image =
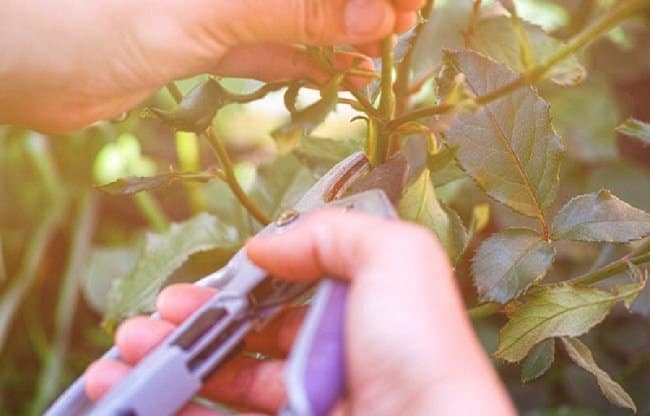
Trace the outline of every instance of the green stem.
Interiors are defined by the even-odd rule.
[[[183,98],[183,94],[182,93],[178,87],[174,82],[169,82],[166,86],[167,89],[170,94],[176,103],[180,103],[181,102]]]
[[[382,42],[382,58],[381,81],[381,96],[379,110],[382,116],[385,120],[389,120],[393,118],[395,110],[395,94],[393,88],[393,79],[394,57],[393,53],[394,41],[394,36],[389,34]]]
[[[233,102],[242,104],[254,101],[263,98],[267,95],[272,92],[277,91],[290,85],[290,82],[279,82],[277,83],[268,83],[264,85],[256,90],[248,94],[230,94],[230,96],[233,100]]]
[[[499,312],[503,308],[502,304],[491,302],[482,304],[472,308],[467,311],[468,315],[471,320],[475,320],[487,317],[495,314]]]
[[[215,133],[209,128],[200,135],[208,142],[215,153],[221,165],[225,175],[225,179],[233,193],[240,202],[247,210],[260,224],[265,225],[270,222],[269,218],[255,204],[246,194],[238,182],[235,174],[233,164],[223,144],[214,134]],[[183,96],[178,97],[171,91],[179,91],[175,84],[172,82],[166,85],[174,97],[177,103],[181,102]],[[267,93],[270,91],[263,88],[251,94]]]
[[[176,132],[176,153],[182,172],[198,172],[201,168],[199,146],[196,134],[187,132]],[[194,184],[185,182],[183,185],[188,195],[191,208],[194,213],[202,212],[206,210],[206,199],[203,192],[203,188]]]
[[[512,7],[508,7],[508,9],[511,14],[511,19],[515,33],[519,42],[520,54],[520,58],[524,68],[529,71],[534,65],[534,57],[530,41],[518,14],[516,5],[512,2]]]
[[[645,263],[650,262],[650,251],[630,258],[624,257],[609,264],[593,272],[587,273],[567,281],[567,283],[585,285],[590,285],[601,281],[620,273],[627,271],[631,264],[637,266]]]
[[[395,94],[393,88],[393,71],[394,63],[393,46],[394,40],[393,35],[390,35],[382,41],[382,59],[381,82],[381,95],[379,109],[382,119],[389,120],[393,118],[395,111]],[[372,159],[377,166],[382,163],[387,159],[390,142],[390,132],[383,128],[380,128],[378,133],[377,142],[375,148],[375,153]]]
[[[410,47],[406,53],[398,66],[394,89],[396,98],[395,111],[397,115],[401,115],[408,109],[410,96],[410,78],[414,49],[424,29],[426,21],[430,18],[434,5],[434,0],[427,0],[426,4],[421,10],[420,14],[422,21],[415,30],[415,33],[410,43]]]
[[[169,221],[156,200],[149,192],[143,191],[145,192],[140,192],[133,195],[133,199],[140,212],[152,228],[158,232],[165,231],[169,225]]]
[[[3,246],[2,240],[2,236],[0,234],[0,287],[3,285],[7,278],[6,266],[5,264]]]
[[[475,102],[479,105],[484,105],[500,98],[520,88],[537,82],[555,65],[568,57],[602,34],[610,30],[623,20],[646,6],[650,0],[629,0],[602,17],[575,37],[543,63],[527,71],[515,80],[477,98]],[[427,107],[405,114],[387,123],[386,128],[394,129],[407,122],[430,116],[447,113],[455,107],[443,104],[437,106]]]
[[[206,139],[217,156],[226,177],[226,181],[237,198],[240,202],[248,211],[260,224],[265,225],[271,221],[266,215],[248,196],[241,187],[237,180],[234,170],[233,164],[221,140],[219,140],[211,129],[207,129],[202,135]]]
[[[45,357],[43,367],[39,375],[37,392],[31,406],[30,413],[36,415],[42,414],[50,400],[56,395],[62,385],[63,379],[65,357],[68,349],[79,293],[84,264],[88,256],[91,245],[97,210],[93,192],[89,190],[83,196],[79,204],[79,210],[72,237],[72,241],[57,303],[55,315],[55,338]]]

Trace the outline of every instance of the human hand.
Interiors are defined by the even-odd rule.
[[[425,0],[233,0],[99,1],[51,0],[38,1],[8,0],[0,10],[0,123],[13,123],[51,132],[60,132],[82,127],[94,121],[114,117],[132,108],[169,81],[204,73],[272,81],[303,78],[321,82],[327,77],[295,44],[317,45],[346,44],[359,46],[361,51],[375,55],[378,50],[377,41],[393,31],[403,32],[415,24],[417,10]],[[334,65],[339,69],[348,68],[358,61],[361,68],[372,68],[372,62],[363,55],[341,52],[334,57]],[[369,81],[357,78],[353,81],[358,84]]]
[[[457,415],[473,414],[506,416],[514,413],[509,400],[475,337],[465,314],[446,255],[428,231],[414,225],[353,213],[325,211],[312,214],[282,234],[254,239],[247,245],[248,256],[275,276],[289,280],[313,280],[326,276],[335,276],[350,282],[346,318],[346,341],[348,396],[337,408],[337,412],[360,414]],[[285,399],[281,376],[283,363],[305,312],[304,308],[291,308],[260,332],[246,337],[246,350],[261,352],[274,358],[266,360],[256,360],[240,353],[215,372],[208,380],[202,392],[205,397],[232,405],[243,410],[274,412],[281,407]],[[95,400],[129,372],[129,365],[133,365],[165,337],[177,325],[213,294],[213,290],[185,285],[174,285],[164,290],[158,298],[157,307],[163,321],[142,317],[129,320],[120,327],[116,336],[116,343],[128,365],[113,361],[101,361],[94,364],[86,373],[87,392]],[[187,415],[212,414],[197,405],[189,405],[182,412]]]

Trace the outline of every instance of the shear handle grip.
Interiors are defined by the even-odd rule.
[[[346,388],[345,378],[344,325],[348,286],[340,281],[328,279],[319,284],[300,333],[290,356],[285,378],[288,400],[288,404],[283,414],[288,415],[313,416],[323,416],[329,414],[339,398],[344,395]]]

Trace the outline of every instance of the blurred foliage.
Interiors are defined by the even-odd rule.
[[[82,131],[62,136],[47,136],[10,126],[0,127],[0,409],[0,414],[41,414],[45,406],[112,342],[109,329],[126,316],[151,311],[154,295],[169,282],[193,281],[223,266],[245,240],[295,202],[326,170],[350,153],[364,149],[373,158],[377,153],[376,141],[388,140],[387,152],[395,152],[403,143],[413,143],[411,163],[416,166],[399,206],[402,218],[426,225],[440,238],[455,264],[458,281],[471,312],[478,335],[508,387],[522,415],[629,415],[606,400],[650,416],[650,286],[644,287],[650,227],[650,149],[647,145],[650,116],[650,27],[647,8],[615,21],[587,48],[581,46],[544,71],[535,71],[620,7],[641,1],[539,0],[492,1],[440,0],[419,28],[398,43],[397,82],[407,80],[408,96],[397,96],[397,113],[380,122],[375,111],[364,107],[393,94],[380,82],[373,82],[364,97],[339,92],[345,74],[336,74],[322,92],[306,89],[304,80],[279,85],[202,76],[179,82],[180,106],[165,89],[143,103],[145,118],[137,108],[123,122],[100,122]],[[316,48],[310,52],[326,67],[331,48]],[[499,97],[489,98],[492,91],[519,83]]]

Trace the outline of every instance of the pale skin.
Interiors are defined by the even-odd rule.
[[[275,275],[288,280],[315,280],[324,276],[334,276],[349,282],[351,288],[346,315],[346,346],[349,395],[337,407],[335,414],[388,415],[511,415],[515,413],[501,383],[476,338],[466,315],[445,253],[432,235],[423,228],[395,220],[387,220],[360,214],[328,210],[309,215],[289,231],[280,235],[253,239],[247,245],[247,253],[252,260]],[[306,311],[302,308],[290,308],[270,327],[247,337],[246,348],[250,351],[260,351],[275,358],[261,361],[239,355],[209,378],[202,392],[205,397],[226,403],[248,412],[275,413],[285,400],[282,378],[283,363]],[[114,361],[97,361],[86,373],[87,391],[92,398],[98,398],[128,373],[129,369],[168,334],[189,314],[213,294],[215,290],[175,284],[164,290],[158,298],[157,309],[163,320],[140,317],[126,321],[117,332],[116,343],[127,364]],[[193,403],[181,411],[183,415],[213,414]]]
[[[339,70],[355,64],[371,69],[370,56],[378,55],[378,41],[392,33],[400,33],[413,26],[424,0],[154,0],[40,1],[6,0],[0,10],[0,123],[11,123],[49,132],[66,132],[128,111],[169,81],[203,73],[253,78],[270,81],[306,78],[318,82],[325,82],[328,76],[307,58],[297,44],[320,45],[341,44],[354,45],[362,53],[338,52],[334,63]],[[329,275],[349,282],[351,289],[346,315],[346,346],[349,395],[336,406],[335,414],[410,415],[515,415],[509,398],[475,336],[467,318],[447,257],[433,236],[421,227],[337,210],[313,213],[282,235],[251,240],[247,246],[249,258],[281,279],[313,281]],[[288,308],[276,321],[246,338],[245,348],[273,358],[259,361],[241,353],[231,359],[208,380],[201,394],[207,398],[226,403],[245,412],[274,413],[286,400],[282,380],[283,362],[300,327],[305,308]],[[99,360],[85,374],[86,390],[93,399],[99,399],[176,326],[216,292],[212,289],[176,284],[165,289],[156,301],[161,320],[144,317],[131,318],[119,327],[115,341],[125,362]],[[212,411],[192,403],[181,410],[183,415],[215,415]],[[353,76],[349,81],[358,86],[369,80]]]

